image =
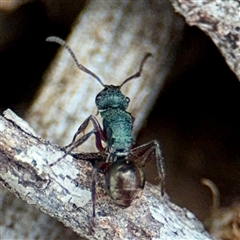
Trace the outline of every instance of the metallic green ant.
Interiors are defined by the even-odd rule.
[[[159,178],[161,182],[161,193],[164,194],[165,177],[164,164],[159,145],[156,140],[150,142],[134,148],[132,148],[134,142],[132,132],[134,118],[126,110],[130,101],[128,97],[124,96],[121,91],[121,87],[130,80],[140,77],[144,64],[151,54],[147,52],[140,65],[139,71],[125,80],[120,86],[105,85],[99,77],[79,63],[74,53],[64,40],[57,37],[49,37],[45,40],[49,42],[54,42],[59,44],[67,49],[71,55],[78,68],[95,78],[104,88],[96,97],[95,101],[103,121],[103,130],[95,117],[91,115],[82,123],[75,134],[71,143],[63,148],[67,151],[60,159],[49,165],[52,166],[68,155],[70,155],[77,159],[85,160],[91,162],[93,166],[92,193],[93,211],[93,217],[95,217],[96,189],[96,174],[101,173],[105,175],[106,190],[116,205],[123,207],[129,207],[134,201],[140,197],[145,184],[145,176],[143,170],[144,165],[154,158],[157,164]],[[72,153],[73,150],[85,142],[92,134],[95,134],[95,140],[98,153]],[[85,131],[90,121],[93,123],[93,130],[84,135],[78,139],[76,138]],[[102,147],[102,141],[106,143],[107,147]]]

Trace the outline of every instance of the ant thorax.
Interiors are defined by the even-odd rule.
[[[106,141],[110,152],[112,152],[118,155],[127,155],[132,146],[133,140],[132,134],[133,122],[134,120],[130,113],[129,114],[126,110],[130,101],[128,97],[124,96],[120,90],[119,86],[106,85],[104,89],[97,95],[96,100],[96,104],[103,119],[103,129],[105,133],[106,137]]]

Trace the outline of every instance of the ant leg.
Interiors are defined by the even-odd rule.
[[[93,208],[93,219],[96,215],[95,213],[96,205],[96,191],[97,173],[99,173],[104,174],[109,167],[110,167],[111,163],[106,163],[107,153],[105,152],[99,152],[95,153],[70,153],[70,155],[76,159],[79,159],[88,161],[92,163],[92,177],[91,192]]]
[[[157,141],[155,140],[137,147],[131,150],[130,153],[129,160],[136,162],[139,166],[144,167],[144,165],[148,162],[153,159],[155,159],[158,171],[158,175],[161,183],[161,192],[162,196],[164,195],[165,181],[165,168],[163,158],[161,154],[160,147]]]
[[[86,134],[79,139],[75,142],[71,143],[71,147],[67,150],[63,156],[59,158],[54,162],[50,164],[50,168],[51,167],[57,164],[58,163],[68,155],[70,154],[72,150],[80,145],[84,142],[85,142],[94,132],[96,136],[96,132],[97,131],[93,130],[92,131]],[[97,139],[98,139],[97,135],[96,138]]]
[[[68,155],[73,149],[79,146],[85,142],[92,134],[95,134],[96,139],[95,140],[96,147],[97,147],[100,152],[102,152],[105,150],[103,146],[102,145],[101,141],[106,141],[104,133],[99,123],[96,118],[92,115],[90,115],[80,126],[74,136],[72,142],[68,145],[63,148],[67,150],[65,153],[65,154],[54,162],[50,164],[50,168],[51,167],[55,165]],[[91,120],[94,126],[94,129],[88,133],[84,135],[76,141],[77,136],[84,132],[88,125]]]
[[[97,169],[93,168],[92,177],[92,187],[91,191],[92,199],[92,206],[93,214],[93,218],[97,215],[95,214],[96,200],[96,183],[97,173]]]
[[[69,148],[72,150],[77,147],[79,146],[89,138],[90,136],[92,134],[94,133],[96,137],[96,147],[97,147],[99,151],[104,151],[104,149],[101,143],[101,141],[106,141],[105,135],[97,119],[92,115],[90,115],[80,126],[77,131],[74,135],[72,142],[68,145],[63,148]],[[91,134],[89,135],[87,133],[86,135],[88,135],[86,138],[84,138],[85,134],[80,142],[79,139],[76,143],[76,140],[77,136],[84,132],[86,129],[90,121],[92,121],[94,128],[95,129],[90,132]]]

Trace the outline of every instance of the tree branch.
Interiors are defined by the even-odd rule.
[[[171,0],[172,4],[177,12],[184,16],[187,23],[192,26],[194,25],[198,27],[211,37],[212,40],[216,45],[224,57],[231,70],[235,73],[240,81],[240,28],[239,24],[240,20],[240,6],[238,0],[224,1],[219,1],[215,0],[211,1],[207,1]]]
[[[147,184],[140,199],[134,204],[126,209],[122,209],[113,204],[109,197],[104,189],[102,176],[99,175],[99,183],[97,186],[96,218],[92,219],[91,182],[91,175],[92,169],[91,164],[80,160],[75,160],[68,156],[58,164],[51,168],[49,164],[53,162],[64,154],[59,147],[37,136],[27,123],[22,120],[9,110],[4,112],[4,117],[0,117],[0,179],[2,184],[17,196],[59,220],[83,237],[90,239],[149,239],[153,238],[170,239],[210,239],[200,222],[188,210],[182,209],[170,202],[167,196],[162,197],[158,188],[151,185]]]

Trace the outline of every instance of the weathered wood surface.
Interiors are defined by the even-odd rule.
[[[4,117],[0,117],[0,179],[2,184],[17,196],[40,209],[46,213],[62,222],[76,232],[82,237],[90,239],[210,239],[200,222],[196,219],[194,215],[187,210],[179,207],[170,202],[167,196],[161,198],[160,189],[147,183],[142,196],[135,204],[124,210],[113,204],[104,189],[102,177],[97,188],[97,217],[93,219],[92,214],[91,187],[91,175],[92,169],[90,164],[80,160],[79,161],[73,160],[69,156],[54,167],[48,166],[63,154],[59,147],[38,137],[26,123],[9,110],[4,113]]]
[[[214,0],[210,1],[200,1],[178,0],[170,0],[172,3],[176,11],[183,15],[186,21],[189,25],[198,27],[211,37],[212,40],[216,45],[224,57],[231,70],[235,73],[240,81],[240,24],[239,26],[240,18],[240,7],[239,0],[223,1]]]

